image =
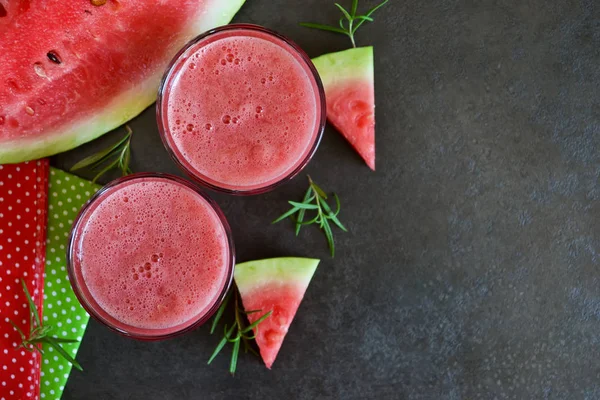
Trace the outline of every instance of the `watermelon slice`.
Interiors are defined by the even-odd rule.
[[[249,322],[253,323],[266,313],[272,311],[271,315],[254,329],[257,344],[265,365],[270,369],[277,355],[313,275],[319,263],[318,259],[296,258],[276,258],[249,262],[236,265],[234,276],[245,310],[260,310],[260,312],[252,313],[248,315]]]
[[[0,164],[21,162],[54,154],[71,149],[121,125],[138,114],[155,101],[160,80],[170,60],[184,44],[195,36],[214,27],[228,23],[243,4],[245,0],[163,0],[159,2],[108,0],[101,6],[93,6],[90,0],[46,0],[39,2],[28,0],[0,0],[0,134]]]
[[[375,111],[373,47],[362,47],[324,55],[312,60],[322,79],[326,94],[328,119],[351,144],[362,157],[371,169],[375,171]]]

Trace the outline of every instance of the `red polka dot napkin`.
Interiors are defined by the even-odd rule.
[[[40,391],[40,365],[41,355],[37,352],[30,352],[17,347],[21,340],[19,333],[13,328],[9,321],[14,323],[25,332],[29,332],[29,310],[21,282],[23,278],[37,306],[38,310],[42,310],[43,275],[45,258],[48,161],[42,160],[15,165],[0,165],[0,400],[25,399],[38,399]]]

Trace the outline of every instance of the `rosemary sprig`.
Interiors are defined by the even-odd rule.
[[[111,170],[118,168],[124,176],[132,173],[129,165],[131,157],[131,145],[132,129],[127,125],[125,125],[126,131],[126,135],[115,144],[90,156],[87,157],[75,164],[70,170],[72,172],[89,167],[93,170],[97,170],[103,167],[93,179],[94,183],[102,176]]]
[[[272,310],[266,313],[253,323],[247,326],[242,315],[246,315],[261,312],[261,310],[244,311],[239,306],[239,294],[236,287],[233,287],[218,310],[213,320],[210,333],[214,333],[232,297],[234,297],[235,309],[235,320],[229,329],[227,324],[224,328],[224,335],[208,361],[210,365],[212,362],[225,346],[228,342],[233,343],[233,347],[230,364],[229,372],[234,376],[237,366],[237,362],[241,343],[243,343],[245,354],[249,351],[258,357],[258,353],[250,346],[250,340],[255,340],[255,335],[250,335],[251,331],[269,317],[272,313]]]
[[[293,207],[271,223],[275,224],[287,218],[294,218],[294,214],[297,214],[295,221],[296,225],[295,230],[297,237],[303,225],[318,224],[326,236],[332,257],[335,257],[335,244],[332,231],[329,222],[330,221],[345,232],[347,232],[346,228],[341,222],[338,217],[341,208],[341,204],[338,196],[334,192],[333,197],[336,203],[336,209],[335,213],[327,203],[328,197],[324,191],[308,175],[309,187],[301,203],[291,201],[287,202]],[[311,211],[317,212],[315,217],[305,222],[305,214]]]
[[[11,320],[8,320],[11,324],[20,335],[22,342],[17,348],[22,348],[31,352],[37,351],[44,355],[43,349],[38,345],[46,344],[52,347],[78,370],[83,371],[83,369],[79,363],[64,350],[60,343],[76,343],[78,340],[58,338],[49,335],[53,328],[52,326],[43,326],[41,322],[37,308],[30,294],[24,281],[20,280],[24,291],[28,301],[30,318],[30,331],[28,336]]]
[[[358,0],[353,0],[350,12],[338,3],[334,3],[340,10],[344,16],[339,21],[339,27],[314,23],[300,23],[300,25],[309,28],[318,29],[343,34],[349,37],[354,48],[356,48],[356,44],[354,35],[358,29],[365,21],[373,22],[372,14],[387,3],[390,0],[385,0],[381,3],[370,10],[364,15],[356,15],[358,7]]]

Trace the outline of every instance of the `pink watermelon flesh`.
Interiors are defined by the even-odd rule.
[[[372,47],[364,47],[328,54],[317,58],[313,61],[321,76],[326,93],[327,109],[327,116],[329,120],[336,128],[352,145],[371,169],[375,171],[375,109],[373,53]]]
[[[27,0],[0,0],[0,52],[2,60],[0,64],[0,164],[20,162],[61,152],[93,139],[131,119],[155,101],[159,82],[169,61],[188,40],[209,29],[229,22],[245,0],[163,0],[160,5],[139,1],[108,0],[104,6],[93,6],[89,0],[46,0],[40,3]]]
[[[245,310],[261,310],[258,312],[249,314],[248,318],[251,324],[270,311],[273,311],[271,315],[254,329],[255,339],[260,351],[261,356],[267,368],[271,368],[282,345],[284,339],[294,318],[318,264],[319,260],[300,258],[277,258],[265,260],[248,262],[236,266],[235,279]]]

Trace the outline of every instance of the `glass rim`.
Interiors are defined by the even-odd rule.
[[[189,41],[173,58],[169,64],[159,86],[156,108],[156,115],[159,133],[164,146],[170,156],[177,165],[190,179],[199,184],[214,191],[239,196],[263,194],[271,191],[294,178],[302,171],[311,160],[318,149],[324,133],[327,119],[325,91],[319,74],[311,59],[302,48],[293,41],[280,33],[256,24],[237,23],[223,26],[210,30]],[[305,72],[313,79],[316,86],[316,106],[321,116],[316,119],[314,140],[303,159],[299,160],[294,168],[279,179],[264,186],[247,188],[239,188],[234,189],[221,186],[215,181],[211,182],[205,177],[180,160],[181,156],[178,156],[167,138],[167,127],[164,122],[163,103],[163,98],[177,66],[186,52],[203,40],[217,34],[237,30],[243,30],[260,32],[274,37],[282,41],[295,51],[307,68]]]
[[[80,303],[87,313],[103,325],[123,336],[145,341],[155,341],[168,339],[182,335],[191,331],[206,323],[214,314],[222,304],[232,284],[235,266],[235,249],[232,232],[226,217],[215,201],[206,194],[196,185],[191,182],[172,174],[151,172],[133,174],[113,180],[98,190],[84,205],[79,212],[69,234],[66,265],[69,281],[74,292]],[[155,330],[139,328],[123,323],[115,324],[100,314],[99,309],[116,321],[119,321],[110,315],[96,302],[83,281],[83,278],[79,278],[75,270],[74,261],[74,248],[79,238],[77,234],[81,229],[81,223],[92,205],[99,201],[105,193],[127,182],[146,178],[157,178],[185,185],[205,200],[218,217],[227,238],[228,256],[226,263],[227,272],[223,288],[214,302],[206,312],[192,318],[180,325],[185,325],[180,329],[169,331],[173,328],[158,329],[156,334],[145,334],[140,331],[151,332]]]

